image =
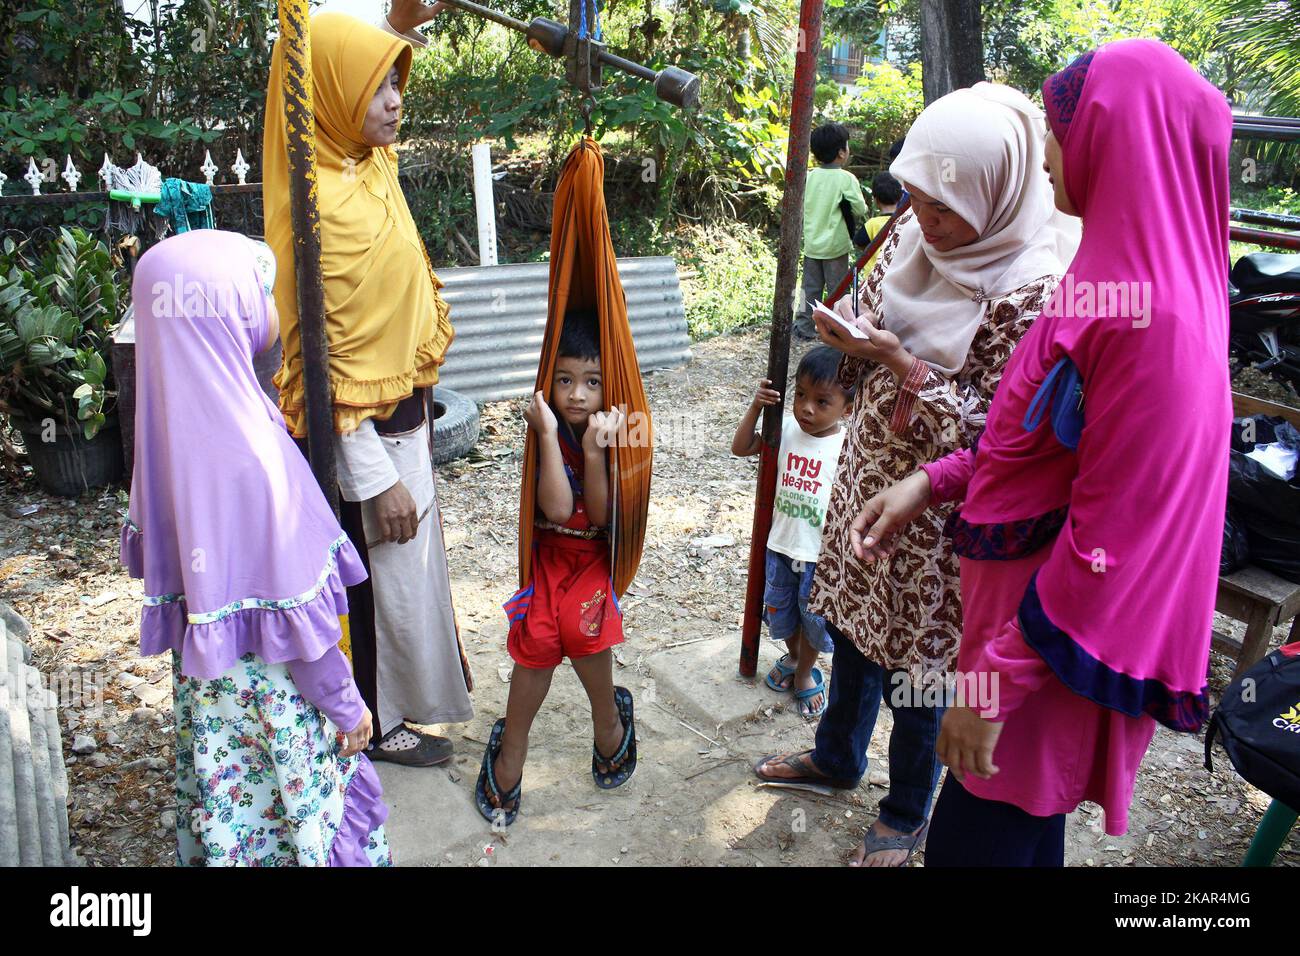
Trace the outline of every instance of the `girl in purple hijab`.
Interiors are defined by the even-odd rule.
[[[122,532],[122,559],[133,577],[144,579],[141,653],[172,653],[176,728],[177,860],[182,865],[389,865],[391,861],[383,826],[387,813],[376,773],[363,753],[371,734],[371,715],[362,702],[346,659],[338,648],[347,587],[366,579],[364,566],[320,493],[307,464],[254,377],[253,356],[276,341],[279,323],[271,297],[276,263],[268,248],[236,233],[200,229],[165,240],[141,257],[133,278],[137,374],[135,461],[128,522]]]
[[[1102,806],[1108,834],[1124,834],[1138,767],[1158,726],[1186,734],[1199,729],[1208,713],[1206,677],[1225,503],[1231,406],[1227,366],[1227,289],[1230,111],[1224,97],[1166,44],[1134,38],[1106,45],[1049,78],[1042,89],[1050,129],[1046,158],[1059,210],[1083,218],[1083,240],[1054,296],[1011,356],[977,444],[932,463],[869,501],[858,518],[855,548],[866,559],[888,551],[902,526],[934,502],[961,501],[946,528],[961,559],[963,630],[957,670],[977,692],[946,714],[936,750],[950,769],[930,826],[926,865],[1063,865],[1065,816],[1085,800]]]

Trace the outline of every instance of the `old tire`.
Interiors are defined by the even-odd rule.
[[[477,442],[480,430],[479,411],[475,402],[461,394],[440,386],[435,386],[433,398],[435,419],[433,442],[433,463],[438,466],[466,456]]]

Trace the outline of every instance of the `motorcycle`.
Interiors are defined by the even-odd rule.
[[[1251,366],[1300,390],[1300,254],[1251,253],[1239,259],[1230,272],[1229,295],[1230,355],[1243,365]]]

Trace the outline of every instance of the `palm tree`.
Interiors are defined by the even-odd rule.
[[[1219,0],[1214,11],[1221,19],[1221,34],[1228,47],[1238,56],[1245,67],[1255,74],[1254,78],[1263,92],[1261,108],[1274,115],[1300,116],[1300,3],[1288,0]]]
[[[723,15],[725,24],[735,37],[737,57],[747,60],[756,46],[758,56],[769,74],[777,73],[783,58],[791,52],[791,31],[796,21],[797,5],[789,0],[715,0],[714,8]]]

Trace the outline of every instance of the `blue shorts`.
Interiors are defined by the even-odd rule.
[[[801,628],[808,643],[821,653],[833,652],[833,643],[827,631],[824,618],[808,612],[807,605],[816,567],[815,562],[801,562],[768,548],[766,554],[764,604],[763,619],[768,623],[770,638],[781,643],[796,636]]]

